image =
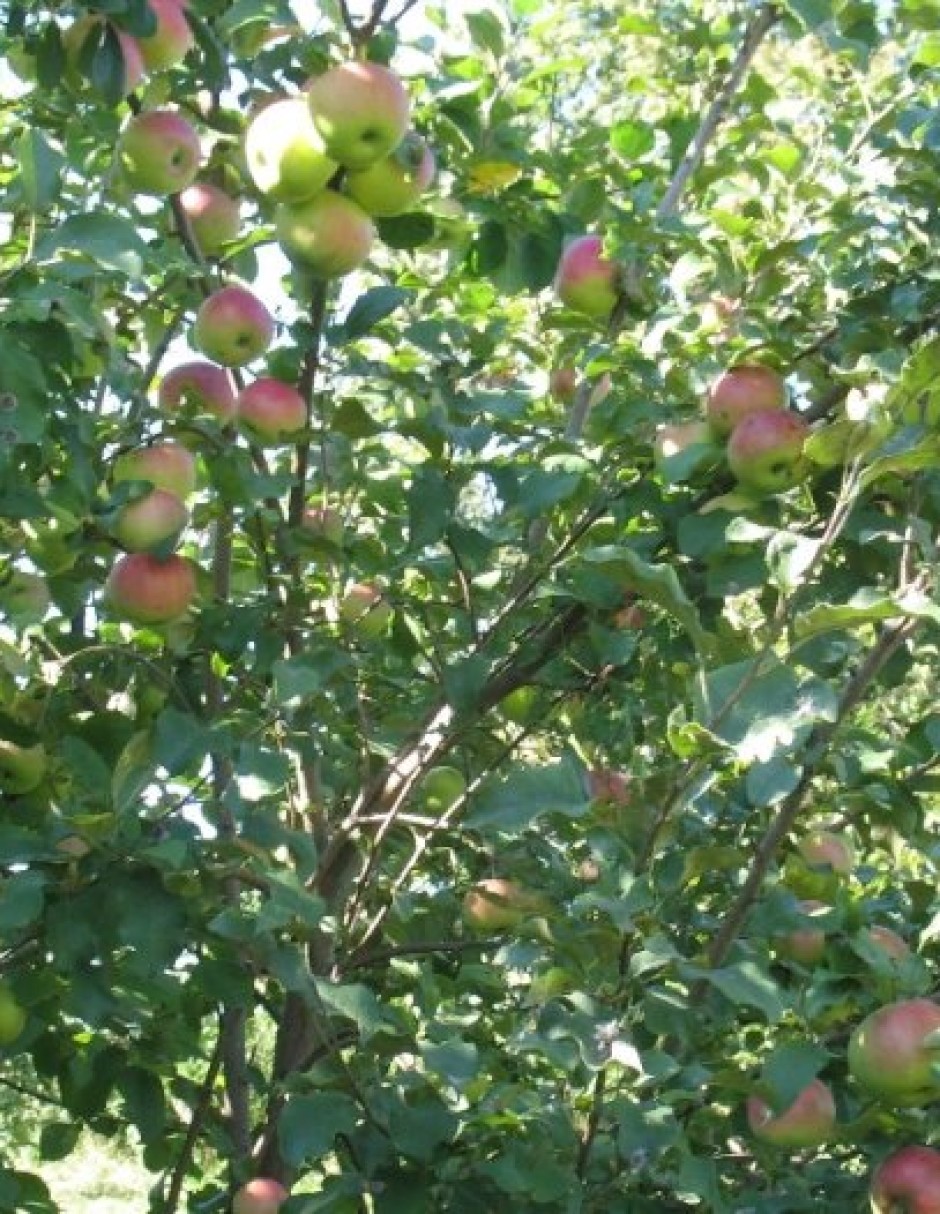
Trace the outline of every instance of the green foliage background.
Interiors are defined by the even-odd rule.
[[[936,532],[940,517],[938,216],[940,8],[935,0],[817,3],[482,1],[466,16],[429,3],[420,36],[400,35],[389,3],[363,51],[402,70],[441,169],[421,212],[386,222],[365,273],[329,291],[272,261],[271,208],[249,188],[240,141],[252,107],[345,57],[367,7],[193,0],[194,52],[139,91],[139,105],[175,104],[198,123],[208,152],[204,176],[245,193],[245,226],[222,266],[194,263],[167,207],[130,194],[114,151],[129,110],[108,41],[69,70],[61,31],[87,9],[134,33],[148,26],[144,0],[38,5],[5,0],[0,45],[21,82],[0,104],[0,611],[0,737],[47,749],[51,772],[35,793],[4,797],[0,825],[0,971],[30,1016],[24,1035],[0,1054],[10,1144],[0,1152],[0,1210],[52,1211],[47,1168],[80,1149],[82,1126],[115,1139],[149,1174],[151,1211],[223,1209],[234,1186],[257,1172],[296,1182],[286,1214],[320,1211],[788,1211],[861,1208],[871,1167],[896,1145],[935,1138],[932,1110],[883,1108],[847,1076],[844,1047],[854,1025],[883,1002],[936,991]],[[181,350],[207,285],[230,275],[261,283],[280,328],[266,370],[311,385],[311,430],[299,447],[261,452],[211,420],[161,415],[153,384]],[[199,610],[166,633],[128,627],[103,611],[116,454],[169,434],[200,454],[202,486],[183,548],[205,571]],[[776,365],[813,428],[808,482],[785,496],[754,503],[736,492],[718,451],[663,469],[652,456],[656,427],[699,417],[708,382],[736,359]],[[826,961],[810,971],[777,958],[773,936],[794,926],[813,878],[793,858],[796,838],[824,824],[855,844],[856,869],[831,895]],[[593,230],[628,268],[628,298],[607,332],[559,306],[550,287],[564,239]],[[781,1108],[817,1073],[834,1088],[841,1126],[833,1142],[795,1156],[754,1142],[742,1106],[757,1084]],[[551,909],[490,938],[460,919],[465,890],[496,873],[543,892]],[[336,622],[346,584],[375,578],[396,610],[388,636],[366,642]],[[469,794],[437,821],[423,811],[421,778],[444,760],[466,773]],[[347,521],[342,546],[313,539],[298,525],[297,504],[333,505]],[[13,571],[40,572],[53,602],[40,621],[16,613]],[[898,967],[873,950],[864,928],[893,925],[917,951]],[[572,413],[547,394],[549,370],[571,363],[583,382]],[[627,773],[629,804],[591,799],[589,771]],[[668,192],[698,136],[704,154],[673,203]],[[617,623],[626,595],[638,599],[640,627]]]

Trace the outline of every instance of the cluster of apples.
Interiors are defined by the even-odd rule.
[[[155,24],[153,30],[148,36],[136,37],[116,27],[107,25],[104,18],[95,14],[85,14],[69,26],[62,38],[69,72],[74,75],[90,40],[96,42],[104,33],[113,31],[121,51],[124,73],[124,92],[132,92],[142,84],[147,74],[170,68],[181,62],[194,44],[194,35],[186,16],[188,0],[147,0]]]

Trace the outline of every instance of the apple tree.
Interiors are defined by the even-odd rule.
[[[84,1129],[117,1139],[152,1177],[147,1209],[266,1214],[628,1210],[782,1214],[821,1208],[940,1211],[937,949],[937,549],[940,447],[940,4],[935,0],[739,3],[722,0],[368,0],[110,0],[0,3],[0,285],[0,1085],[9,1146],[0,1149],[0,1211],[57,1211],[45,1168],[78,1150]]]

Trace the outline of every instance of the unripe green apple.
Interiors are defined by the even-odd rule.
[[[729,467],[742,488],[764,496],[785,492],[800,483],[806,476],[808,468],[803,456],[804,444],[810,429],[802,417],[786,410],[772,409],[749,414],[733,430],[727,446],[727,456]]]
[[[191,123],[180,114],[169,110],[154,110],[141,113],[131,119],[119,140],[118,153],[126,178],[133,189],[157,195],[167,195],[181,191],[191,184],[199,169],[201,154],[199,138]]]
[[[345,529],[343,519],[339,512],[331,507],[325,506],[316,506],[305,508],[302,518],[302,526],[305,531],[334,545],[339,546],[343,544]]]
[[[854,863],[853,849],[847,840],[829,831],[815,830],[797,841],[796,850],[797,854],[788,861],[786,867],[786,884],[801,896],[831,901],[853,869]]]
[[[345,183],[346,192],[372,217],[393,217],[411,210],[433,181],[436,170],[435,158],[426,141],[417,132],[409,132],[401,143],[392,153],[365,169],[348,172]]]
[[[189,511],[180,498],[164,489],[154,489],[142,497],[124,506],[118,513],[113,526],[113,535],[124,548],[131,552],[152,552],[165,553],[175,545],[189,521]]]
[[[0,739],[0,792],[7,795],[21,795],[35,791],[42,783],[46,776],[48,768],[48,757],[44,746],[40,743],[29,746],[20,745],[10,740]]]
[[[775,1114],[769,1104],[760,1096],[754,1095],[748,1098],[746,1107],[748,1124],[755,1137],[764,1142],[777,1146],[793,1149],[813,1147],[831,1140],[836,1124],[836,1108],[831,1089],[818,1078],[811,1081],[785,1110]]]
[[[861,1086],[887,1103],[896,1106],[921,1106],[940,1099],[940,1076],[937,1069],[940,1058],[940,1006],[925,997],[891,1003],[869,1015],[852,1033],[847,1052],[849,1071]]]
[[[119,558],[111,570],[105,586],[105,599],[118,615],[136,624],[167,624],[182,618],[188,611],[196,599],[197,588],[195,570],[190,561],[178,555],[162,558],[146,553],[132,553]]]
[[[179,202],[188,223],[191,234],[201,254],[206,257],[217,256],[223,252],[226,245],[238,236],[241,225],[240,205],[238,201],[218,186],[205,182],[195,182],[181,192]]]
[[[195,455],[177,442],[165,441],[124,453],[116,460],[113,473],[114,484],[129,481],[149,482],[152,488],[165,490],[184,502],[195,491],[197,475]]]
[[[410,120],[410,100],[400,77],[390,69],[374,62],[350,61],[332,68],[312,81],[307,88],[307,97],[313,119],[330,157],[349,169],[364,169],[391,153],[404,139]]]
[[[163,410],[171,414],[186,410],[198,414],[207,412],[223,422],[231,420],[236,413],[236,396],[230,375],[225,369],[208,362],[195,360],[173,367],[161,380],[158,392],[158,403]]]
[[[428,813],[438,815],[450,809],[466,793],[466,782],[464,776],[457,768],[450,766],[439,766],[430,770],[421,783],[419,794]]]
[[[314,124],[307,101],[303,96],[276,101],[262,109],[250,122],[245,137],[245,157],[250,176],[258,191],[276,201],[294,203],[305,201],[323,190],[339,168],[339,163],[327,156],[322,139]]]
[[[885,1158],[873,1174],[870,1187],[870,1201],[872,1214],[940,1214],[940,1151],[927,1146],[914,1144],[903,1147]]]
[[[0,612],[15,627],[24,627],[40,622],[46,615],[51,605],[51,597],[46,578],[35,572],[15,568],[6,580],[0,584]]]
[[[603,257],[603,239],[598,235],[585,235],[569,242],[563,251],[558,264],[554,282],[556,293],[564,305],[593,319],[608,320],[620,296],[622,268],[618,263]]]
[[[380,588],[372,583],[354,583],[348,588],[339,605],[339,617],[342,622],[353,629],[358,635],[368,640],[378,639],[385,634],[394,614],[391,606],[384,597]]]
[[[295,204],[280,204],[275,211],[275,228],[278,241],[289,258],[320,278],[331,278],[344,276],[360,266],[368,257],[375,235],[375,228],[370,218],[356,202],[328,188],[308,201]]]
[[[468,890],[463,900],[463,917],[468,926],[488,931],[509,929],[518,925],[521,921],[534,915],[546,913],[548,906],[545,898],[510,879],[493,877],[481,880]]]
[[[8,1046],[18,1039],[26,1025],[27,1015],[25,1011],[19,1004],[12,993],[6,985],[0,985],[0,1046]]]
[[[292,441],[306,428],[308,421],[306,404],[302,395],[295,387],[272,377],[261,377],[245,387],[237,398],[237,419],[239,427],[253,440],[260,444],[277,445]]]
[[[153,72],[175,66],[183,60],[195,43],[193,32],[185,14],[186,0],[146,0],[157,21],[155,33],[139,39],[140,50],[146,67]]]
[[[752,413],[785,409],[787,405],[787,390],[783,378],[771,368],[757,364],[739,364],[724,372],[712,385],[707,396],[705,409],[707,422],[716,438],[727,438],[741,421]]]
[[[538,694],[533,686],[521,686],[508,693],[499,704],[499,709],[506,718],[514,724],[523,725],[529,722],[538,699]]]
[[[227,367],[240,367],[256,359],[268,349],[274,336],[274,322],[267,308],[258,297],[246,288],[233,283],[217,290],[202,303],[197,314],[194,327],[194,339],[197,346],[207,357]]]
[[[276,1180],[269,1178],[256,1178],[249,1181],[234,1194],[232,1205],[232,1214],[278,1214],[279,1209],[289,1196],[287,1189]]]

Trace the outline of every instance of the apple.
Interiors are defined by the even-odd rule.
[[[121,508],[114,522],[112,534],[125,549],[131,552],[166,551],[174,547],[189,521],[189,511],[180,498],[164,489],[153,489],[145,495]]]
[[[9,575],[0,585],[0,613],[7,618],[14,627],[23,627],[40,622],[46,615],[51,605],[51,597],[46,579],[38,573],[14,568]]]
[[[207,413],[224,422],[234,419],[236,409],[236,396],[230,375],[225,369],[205,361],[194,360],[174,367],[161,380],[158,391],[158,403],[163,410],[171,414],[186,410],[196,413]]]
[[[233,284],[218,289],[203,302],[198,311],[194,327],[194,337],[197,347],[209,358],[227,367],[240,367],[254,360],[268,349],[274,337],[274,321],[264,303],[252,292],[243,286]]]
[[[872,1013],[854,1031],[848,1044],[848,1064],[850,1072],[860,1085],[885,1101],[897,1105],[924,1105],[940,1098],[940,1075],[935,1071],[940,1058],[940,1007],[928,998],[914,998],[887,1005]]]
[[[774,937],[774,948],[778,957],[797,962],[808,967],[816,965],[823,959],[826,949],[826,931],[822,928],[806,927],[782,933]],[[799,910],[810,919],[815,914],[830,910],[824,902],[806,898],[798,903]]]
[[[170,623],[184,616],[195,600],[197,591],[195,569],[190,561],[178,555],[160,558],[148,553],[131,553],[118,559],[108,577],[105,587],[105,599],[121,617],[137,624],[163,624]]]
[[[605,320],[609,318],[621,294],[621,265],[603,256],[603,242],[600,236],[586,235],[568,242],[559,260],[554,282],[555,291],[563,304],[594,319]]]
[[[276,1180],[269,1178],[256,1178],[249,1181],[234,1194],[232,1204],[232,1214],[276,1214],[289,1195],[287,1189]]]
[[[386,632],[393,615],[393,609],[383,596],[381,589],[373,583],[354,583],[348,588],[339,604],[339,616],[341,621],[366,639],[377,639]]]
[[[466,781],[460,770],[451,766],[439,766],[430,770],[420,784],[420,793],[426,810],[432,814],[440,814],[446,812],[463,797],[466,791]]]
[[[831,1139],[836,1122],[836,1108],[831,1089],[818,1078],[811,1081],[785,1110],[775,1114],[770,1105],[761,1097],[755,1094],[749,1097],[746,1104],[748,1125],[755,1137],[768,1144],[788,1148],[800,1148],[817,1146]]]
[[[494,877],[479,881],[468,890],[463,901],[463,917],[468,926],[489,931],[515,927],[523,919],[546,911],[547,905],[543,897],[512,880]]]
[[[803,456],[803,447],[810,428],[805,420],[796,414],[785,410],[771,409],[749,414],[733,430],[727,445],[727,459],[732,472],[742,487],[762,495],[775,494],[791,489],[803,479],[807,471]]]
[[[870,1188],[870,1199],[872,1214],[940,1214],[940,1151],[923,1145],[909,1145],[894,1152],[881,1163],[872,1176]]]
[[[218,256],[228,243],[238,236],[241,225],[240,205],[238,201],[218,186],[205,182],[196,182],[182,191],[179,200],[182,210],[185,215],[193,238],[200,252],[206,257]]]
[[[349,169],[364,169],[390,154],[403,140],[408,130],[410,117],[410,100],[400,77],[392,70],[379,64],[361,61],[349,61],[328,70],[308,85],[307,98],[314,122],[330,157]]]
[[[6,985],[2,984],[0,988],[0,1046],[6,1046],[11,1044],[21,1035],[27,1020],[27,1014],[17,1001],[14,995]]]
[[[911,950],[906,940],[892,929],[881,925],[874,925],[866,930],[867,940],[893,960],[900,961],[911,955]]]
[[[669,423],[658,427],[653,440],[653,453],[654,463],[659,472],[687,475],[693,471],[699,460],[713,450],[712,432],[708,422],[697,420],[678,423]]]
[[[349,172],[345,180],[345,190],[371,217],[390,217],[400,215],[412,209],[433,181],[436,170],[435,157],[424,138],[415,132],[409,132],[398,147],[388,156],[363,169]]]
[[[305,531],[335,546],[339,546],[343,543],[345,528],[342,517],[337,510],[327,506],[307,507],[303,512],[301,524]]]
[[[195,43],[193,32],[185,14],[186,0],[147,0],[147,4],[156,19],[156,31],[150,35],[138,39],[141,54],[145,65],[151,71],[165,69],[176,65],[183,60]]]
[[[100,28],[105,22],[101,17],[86,13],[71,24],[63,33],[62,40],[66,61],[66,82],[71,86],[78,85],[83,49],[90,36],[101,37]],[[145,66],[138,41],[124,31],[112,26],[116,33],[123,59],[124,77],[123,91],[125,95],[137,89],[142,82],[145,74]]]
[[[855,863],[854,851],[848,841],[830,831],[817,830],[797,841],[797,850],[807,864],[831,870],[841,876],[850,875]]]
[[[169,110],[154,110],[139,113],[131,119],[118,141],[118,155],[128,182],[136,190],[157,195],[167,195],[181,191],[192,183],[199,169],[201,154],[199,137],[191,123],[179,113]]]
[[[536,705],[538,697],[536,690],[531,686],[526,685],[516,688],[507,694],[500,702],[499,706],[500,710],[507,719],[515,724],[523,725],[529,722]]]
[[[572,402],[577,390],[577,373],[574,367],[568,366],[559,366],[552,370],[549,377],[549,393],[556,402],[566,404]]]
[[[258,443],[276,445],[290,441],[302,433],[308,424],[307,407],[304,398],[296,388],[273,377],[260,377],[243,389],[237,398],[237,418],[239,426],[250,438]]]
[[[362,264],[369,255],[375,235],[375,228],[370,218],[356,202],[330,189],[298,204],[279,204],[274,219],[277,239],[290,260],[305,267],[317,277],[331,278],[344,276]]]
[[[274,200],[284,202],[302,202],[314,196],[325,188],[339,168],[337,162],[328,156],[304,96],[278,100],[270,104],[253,117],[248,126],[245,137],[245,156],[250,177],[259,191]]]
[[[162,489],[184,501],[194,492],[196,484],[196,460],[193,454],[179,443],[165,441],[124,453],[116,460],[113,472],[113,482],[136,481],[148,481],[153,489]]]
[[[628,593],[624,598],[624,605],[613,614],[613,622],[618,628],[626,630],[640,630],[646,625],[647,619],[646,612],[638,605],[635,595]]]
[[[708,424],[716,438],[727,438],[741,421],[752,413],[786,409],[787,392],[784,380],[775,370],[758,364],[741,364],[728,369],[712,384],[706,400],[705,411]]]
[[[24,746],[5,739],[0,739],[0,792],[6,795],[21,795],[35,791],[42,784],[48,769],[48,757],[44,746],[40,743],[30,746]]]
[[[631,800],[630,783],[630,775],[608,768],[594,768],[587,771],[587,786],[590,799],[621,807],[629,804]]]

